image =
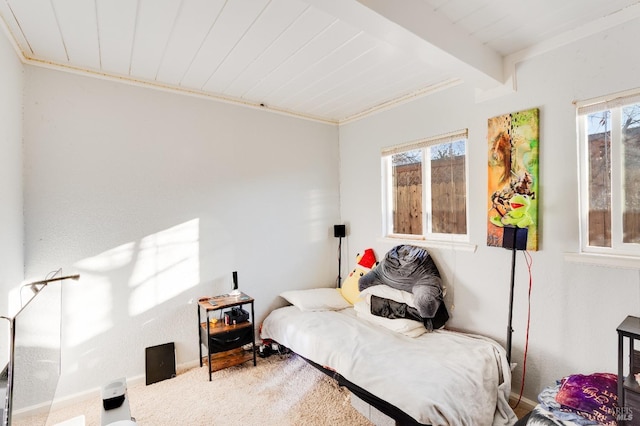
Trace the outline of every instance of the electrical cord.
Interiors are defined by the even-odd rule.
[[[528,348],[529,338],[530,321],[531,313],[531,296],[533,280],[531,266],[532,268],[532,257],[528,251],[523,251],[523,256],[525,257],[525,261],[527,265],[529,277],[528,300],[527,319],[526,334],[525,341],[525,345],[523,359],[523,367],[520,391],[519,396],[514,408],[518,407],[523,395],[526,373],[526,368]]]

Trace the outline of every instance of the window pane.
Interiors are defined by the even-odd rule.
[[[589,175],[589,245],[601,247],[611,247],[611,117],[611,112],[607,110],[587,115],[588,135],[589,165],[588,169]]]
[[[622,114],[621,133],[623,149],[624,177],[623,186],[624,201],[623,222],[623,242],[628,243],[640,243],[640,196],[639,192],[640,188],[640,104],[635,104],[622,108]]]
[[[436,145],[430,148],[431,182],[431,195],[432,215],[431,224],[433,233],[466,234],[466,189],[465,166],[465,140],[460,140],[455,142]]]
[[[393,208],[393,233],[416,235],[422,235],[422,150],[414,150],[392,155],[392,186]]]

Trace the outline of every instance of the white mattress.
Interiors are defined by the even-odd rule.
[[[262,339],[272,339],[311,361],[336,371],[346,379],[405,412],[420,423],[434,425],[466,425],[473,426],[514,424],[517,418],[508,404],[511,376],[503,348],[492,340],[478,336],[442,330],[426,333],[416,338],[408,337],[357,318],[353,308],[337,311],[303,312],[293,305],[272,311],[263,323],[261,334]]]

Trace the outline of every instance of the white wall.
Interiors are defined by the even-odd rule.
[[[121,376],[134,377],[145,372],[145,347],[175,341],[178,364],[198,362],[196,299],[232,290],[232,271],[238,270],[240,288],[256,299],[256,318],[260,322],[269,310],[284,303],[277,295],[285,289],[334,285],[337,241],[332,235],[332,225],[339,222],[338,127],[213,101],[27,66],[25,98],[25,167],[26,277],[40,277],[61,266],[64,273],[81,273],[81,280],[66,285],[64,329],[63,371],[58,396],[93,389]]]
[[[23,67],[7,38],[3,32],[0,37],[0,201],[0,292],[5,296],[0,299],[0,315],[13,316],[18,307],[9,297],[11,291],[19,286],[23,278],[23,214],[22,185],[22,113]],[[8,359],[7,343],[8,325],[3,321],[0,326],[0,366],[4,366]]]
[[[579,250],[578,230],[577,163],[574,101],[611,93],[640,86],[640,58],[634,54],[640,34],[639,22],[629,22],[623,26],[557,50],[518,65],[518,93],[476,104],[473,87],[462,85],[340,127],[341,189],[341,217],[349,226],[349,264],[353,266],[355,253],[372,246],[380,259],[394,244],[381,240],[380,193],[380,148],[465,128],[469,128],[470,196],[469,200],[471,241],[478,245],[475,253],[437,249],[430,249],[452,293],[453,310],[450,326],[487,335],[506,344],[511,256],[510,250],[486,247],[487,119],[497,115],[536,107],[540,109],[540,251],[533,252],[531,322],[525,396],[534,400],[541,389],[567,374],[601,371],[617,373],[617,326],[626,316],[640,314],[640,281],[638,271],[564,262],[562,254]],[[528,275],[522,253],[518,253],[514,312],[513,361],[519,364],[514,373],[513,391],[520,391],[527,310]]]
[[[505,343],[511,252],[485,246],[486,148],[486,121],[496,115],[538,106],[541,114],[540,250],[533,254],[532,316],[525,395],[534,400],[540,389],[566,374],[616,370],[616,327],[627,314],[639,315],[640,287],[638,271],[565,263],[563,253],[578,250],[578,226],[575,117],[573,101],[637,87],[640,61],[633,53],[640,33],[636,21],[518,65],[518,93],[476,104],[473,87],[461,85],[339,128],[250,109],[26,66],[24,136],[25,249],[26,277],[38,278],[61,266],[65,273],[80,272],[82,279],[67,286],[61,395],[94,388],[115,377],[144,374],[144,347],[175,341],[179,364],[197,360],[194,298],[229,290],[232,270],[239,270],[240,287],[256,298],[258,320],[280,303],[277,293],[292,287],[331,285],[335,277],[335,242],[331,230],[333,223],[347,222],[348,236],[343,247],[348,269],[355,263],[355,253],[372,246],[380,258],[394,244],[380,240],[380,147],[469,127],[471,240],[478,245],[476,253],[431,249],[449,288],[453,327],[481,333]],[[3,173],[12,170],[0,188],[9,194],[1,214],[3,263],[8,258],[7,280],[13,283],[21,274],[20,172],[11,168],[20,162],[20,93],[22,68],[0,37],[1,130],[10,132],[9,144],[1,132]],[[519,391],[526,316],[527,272],[519,253],[514,312],[514,391]]]

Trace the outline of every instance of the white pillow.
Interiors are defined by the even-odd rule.
[[[333,288],[317,288],[313,289],[297,290],[285,291],[279,295],[302,311],[316,311],[339,310],[351,307],[351,305],[341,294],[339,289]]]
[[[410,337],[417,337],[423,334],[427,331],[423,323],[415,320],[401,318],[395,319],[391,319],[374,315],[370,311],[370,305],[363,301],[355,303],[354,308],[358,317],[372,323],[386,328],[392,331],[400,333]]]
[[[360,296],[366,300],[366,301],[370,306],[371,295],[372,295],[402,303],[405,303],[409,306],[415,308],[414,300],[414,296],[412,293],[397,289],[391,287],[383,284],[379,284],[367,288],[360,292]]]

